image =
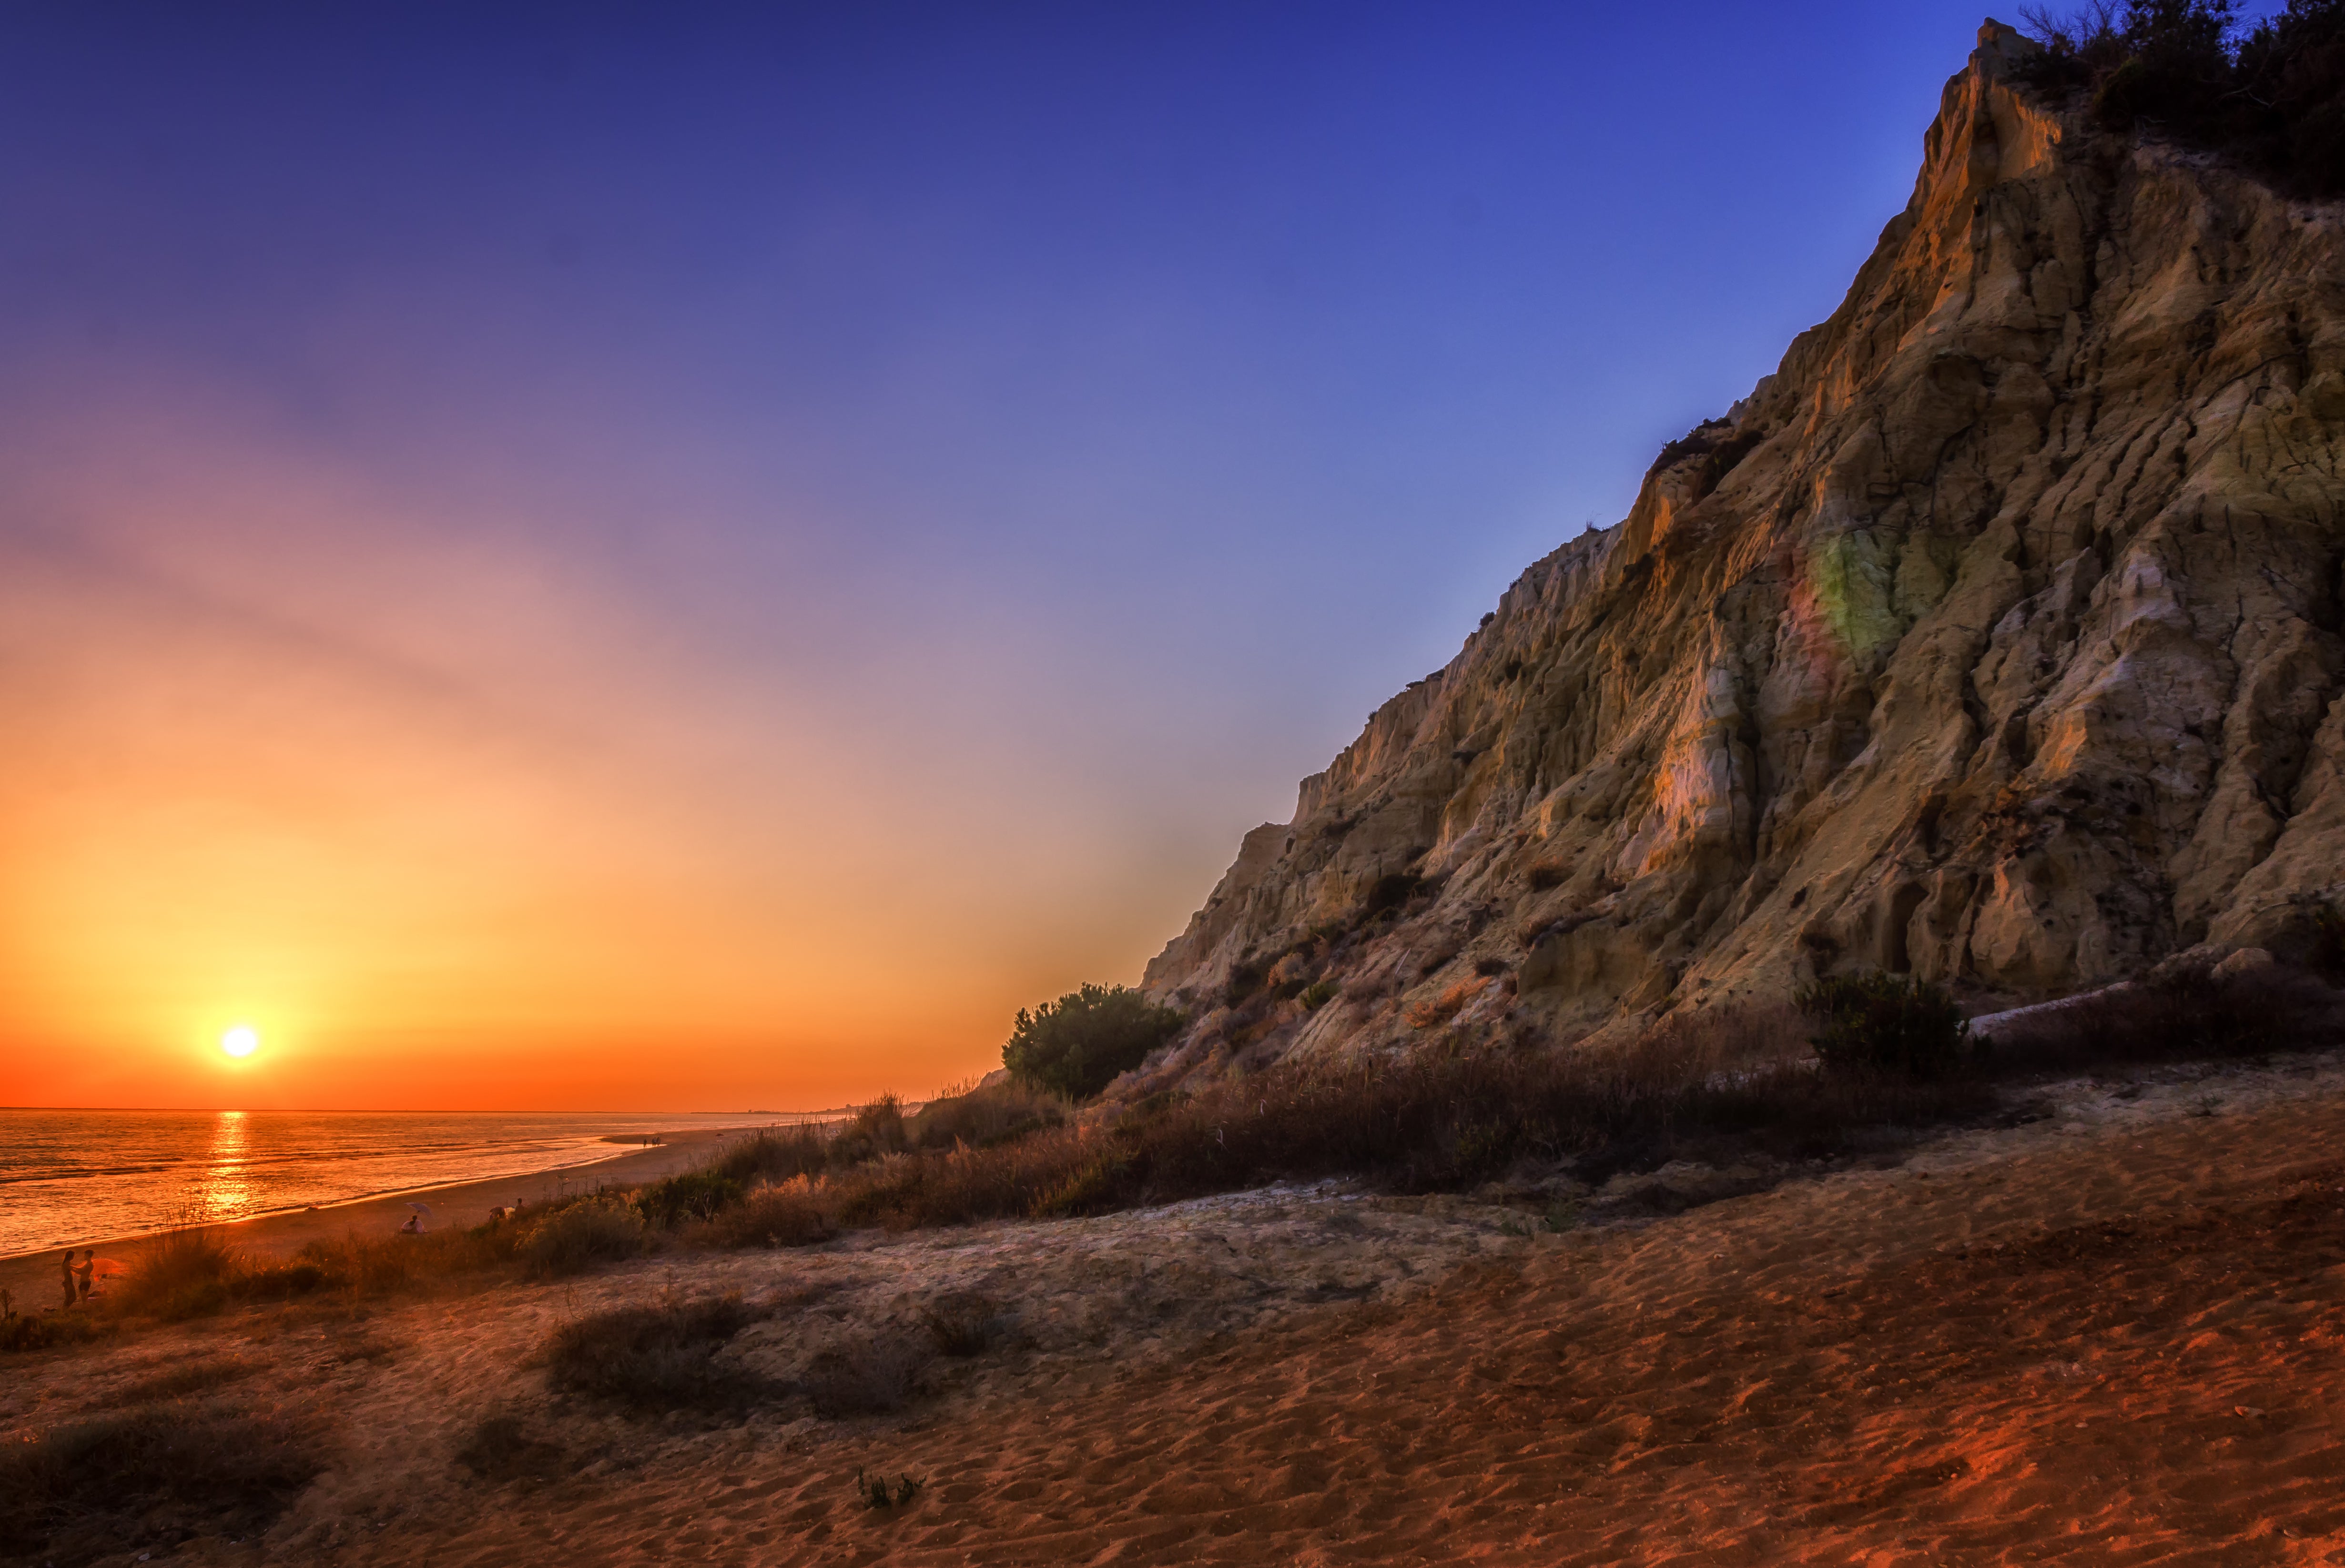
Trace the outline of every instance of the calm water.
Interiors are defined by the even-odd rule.
[[[152,1231],[198,1212],[221,1220],[382,1193],[593,1164],[630,1150],[603,1140],[609,1136],[772,1122],[797,1118],[631,1115],[450,1115],[425,1113],[186,1112],[0,1110],[0,1257]]]

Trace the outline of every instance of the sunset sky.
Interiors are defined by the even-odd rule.
[[[890,1087],[916,1096],[994,1066],[1013,1010],[1090,979],[1130,982],[1204,897],[1248,826],[1276,818],[1384,697],[1447,660],[1517,571],[1589,523],[1616,521],[1658,446],[1739,397],[1838,296],[1910,187],[1924,131],[1981,17],[1972,3],[1583,5],[20,5],[0,24],[0,1104],[673,1110],[830,1106]],[[263,1042],[238,1060],[218,1041],[242,1022]]]

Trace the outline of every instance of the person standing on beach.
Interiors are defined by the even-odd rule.
[[[74,1249],[66,1249],[62,1260],[62,1284],[64,1294],[63,1307],[68,1309],[76,1305],[78,1298],[76,1279],[74,1262]]]
[[[96,1258],[95,1248],[86,1249],[84,1263],[70,1270],[77,1282],[79,1301],[86,1304],[92,1295]]]

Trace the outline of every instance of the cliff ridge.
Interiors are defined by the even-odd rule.
[[[1146,970],[1144,987],[1191,1010],[1192,1026],[1131,1087],[1284,1056],[1523,1032],[1571,1039],[1741,996],[1781,996],[1819,974],[1881,966],[2017,1002],[2126,978],[2194,944],[2301,952],[2345,892],[2345,644],[2340,605],[2345,548],[2345,213],[2289,199],[2209,157],[2104,134],[2019,86],[2012,70],[2035,46],[1994,21],[1944,91],[1914,189],[1831,319],[1802,335],[1743,403],[1663,450],[1628,517],[1534,563],[1446,668],[1388,701],[1326,771],[1303,782],[1293,822],[1255,829],[1206,905]]]

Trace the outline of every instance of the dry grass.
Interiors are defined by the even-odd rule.
[[[813,1184],[802,1175],[786,1182],[752,1190],[741,1203],[723,1211],[690,1233],[693,1239],[725,1248],[807,1246],[827,1239],[835,1233],[814,1195]]]
[[[12,1314],[0,1320],[0,1352],[29,1352],[82,1345],[111,1335],[117,1326],[110,1318],[101,1317],[84,1310],[46,1311],[36,1314]]]
[[[2169,979],[2113,990],[2011,1022],[1995,1037],[1995,1050],[2007,1070],[2038,1070],[2192,1059],[2236,1059],[2338,1043],[2345,1035],[2340,994],[2305,974],[2277,969],[2218,979],[2210,974],[2188,972]]]
[[[2338,995],[2306,976],[2283,975],[2227,982],[2194,977],[2048,1015],[2007,1037],[1992,1058],[1964,1061],[1934,1077],[1856,1068],[1820,1072],[1800,1017],[1787,1007],[1715,1010],[1620,1048],[1599,1051],[1497,1050],[1332,1067],[1283,1066],[1183,1098],[1154,1099],[1112,1125],[1050,1127],[997,1145],[909,1153],[831,1170],[762,1199],[787,1223],[712,1227],[711,1239],[740,1236],[774,1245],[822,1239],[833,1226],[922,1227],[1000,1218],[1072,1215],[1233,1190],[1277,1179],[1357,1174],[1405,1190],[1455,1189],[1501,1177],[1518,1165],[1563,1166],[1588,1181],[1689,1158],[1719,1163],[1760,1153],[1785,1159],[1844,1157],[1894,1145],[1930,1127],[1983,1118],[1998,1109],[1996,1078],[2056,1066],[2248,1055],[2333,1041]]]
[[[0,1452],[0,1552],[66,1565],[127,1552],[145,1543],[168,1544],[199,1531],[251,1533],[264,1528],[326,1464],[315,1433],[281,1420],[151,1407],[66,1427]]]
[[[208,1391],[251,1376],[259,1369],[249,1361],[229,1359],[199,1362],[175,1368],[127,1384],[114,1394],[108,1402],[118,1407],[176,1400]]]
[[[1974,1075],[1924,1084],[1886,1075],[1817,1073],[1796,1020],[1785,1008],[1710,1015],[1621,1049],[1595,1053],[1501,1051],[1331,1067],[1284,1067],[1128,1116],[1113,1126],[1058,1127],[993,1147],[900,1156],[841,1170],[792,1188],[788,1199],[808,1240],[822,1234],[812,1220],[904,1228],[1008,1217],[1072,1215],[1241,1189],[1280,1179],[1356,1173],[1414,1191],[1464,1186],[1499,1176],[1519,1162],[1568,1163],[1591,1179],[1728,1148],[1802,1157],[1844,1153],[1878,1138],[1883,1126],[1918,1127],[1983,1113],[1994,1105],[1993,1087]]]
[[[930,1359],[924,1348],[904,1338],[882,1332],[825,1350],[814,1357],[807,1368],[805,1389],[817,1414],[833,1419],[894,1412],[920,1395],[922,1375]]]

